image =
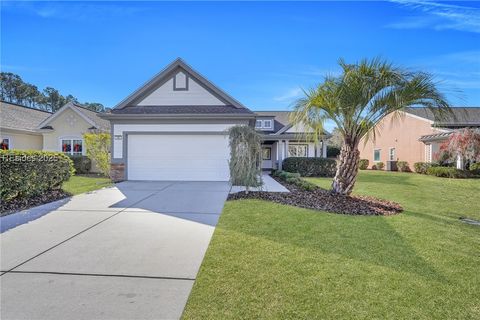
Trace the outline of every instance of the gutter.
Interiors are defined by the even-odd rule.
[[[122,119],[129,120],[154,119],[240,119],[251,120],[255,119],[255,114],[192,114],[112,114],[108,114],[104,113],[102,114],[98,114],[97,116],[103,119],[110,120]]]

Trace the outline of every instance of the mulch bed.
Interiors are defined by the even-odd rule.
[[[387,216],[397,214],[404,211],[400,204],[393,202],[366,196],[348,196],[338,195],[324,189],[319,188],[312,191],[308,191],[301,189],[296,186],[274,178],[288,189],[291,193],[259,192],[255,192],[251,191],[247,194],[243,192],[228,195],[228,200],[251,199],[258,199],[271,201],[277,203],[305,208],[331,212],[335,213],[355,215],[378,215]]]
[[[27,209],[44,204],[62,199],[71,196],[62,190],[53,190],[39,196],[29,198],[25,199],[16,199],[7,202],[1,201],[0,206],[0,216],[5,216],[12,213]]]

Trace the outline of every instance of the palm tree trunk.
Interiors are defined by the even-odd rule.
[[[348,195],[352,192],[356,179],[358,172],[358,166],[360,158],[360,153],[356,144],[350,144],[344,143],[341,149],[339,160],[335,177],[332,184],[332,188],[333,192],[339,194]]]

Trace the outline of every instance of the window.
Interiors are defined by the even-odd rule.
[[[1,143],[0,144],[0,149],[3,150],[10,150],[10,139],[8,138],[3,138]]]
[[[389,159],[390,161],[394,161],[397,159],[395,159],[396,157],[395,152],[395,148],[390,148],[389,151]]]
[[[380,160],[381,158],[381,149],[375,149],[374,152],[374,162],[378,162],[382,160]]]
[[[262,148],[262,159],[265,160],[271,160],[271,148],[269,147],[264,147],[266,148]]]
[[[288,147],[288,153],[290,157],[307,157],[308,155],[308,145],[300,144],[290,144]]]
[[[271,119],[267,119],[269,120],[256,120],[255,128],[264,130],[273,129],[273,120]]]
[[[83,141],[80,139],[62,139],[61,142],[62,148],[62,152],[67,154],[74,155],[82,155],[83,147]]]

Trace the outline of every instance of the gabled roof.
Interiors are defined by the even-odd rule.
[[[297,133],[285,132],[294,126],[290,121],[290,117],[291,111],[254,111],[258,118],[274,118],[274,126],[273,130],[261,130],[261,132],[267,135],[278,135],[283,137],[287,139],[293,138],[301,132]],[[330,134],[326,131],[324,131],[325,136]]]
[[[94,128],[104,131],[110,131],[110,125],[109,121],[107,121],[99,117],[97,112],[93,111],[73,102],[69,102],[61,108],[37,125],[36,129],[49,129],[52,127],[48,125],[61,114],[66,110],[69,109],[76,113]]]
[[[0,126],[4,128],[34,132],[35,132],[39,123],[43,121],[52,115],[52,113],[16,104],[0,101]]]
[[[480,126],[480,107],[455,107],[451,108],[453,114],[447,114],[445,119],[436,119],[435,116],[430,109],[422,107],[411,107],[405,109],[405,113],[406,112],[415,116],[434,122],[434,126],[456,127],[473,126]]]
[[[135,104],[156,89],[161,84],[171,77],[180,69],[186,72],[196,81],[224,102],[226,106],[208,106],[210,113],[220,114],[243,113],[252,113],[249,109],[212,83],[186,63],[182,59],[178,58],[164,69],[118,104],[111,111],[112,114],[126,114],[128,113],[139,114],[143,111],[151,113],[176,114],[184,113],[189,114],[204,113],[202,108],[195,106],[188,106],[192,108],[186,108],[187,106],[159,106],[155,109],[156,106],[150,106],[148,108],[139,108]],[[138,108],[137,111],[133,109]]]

